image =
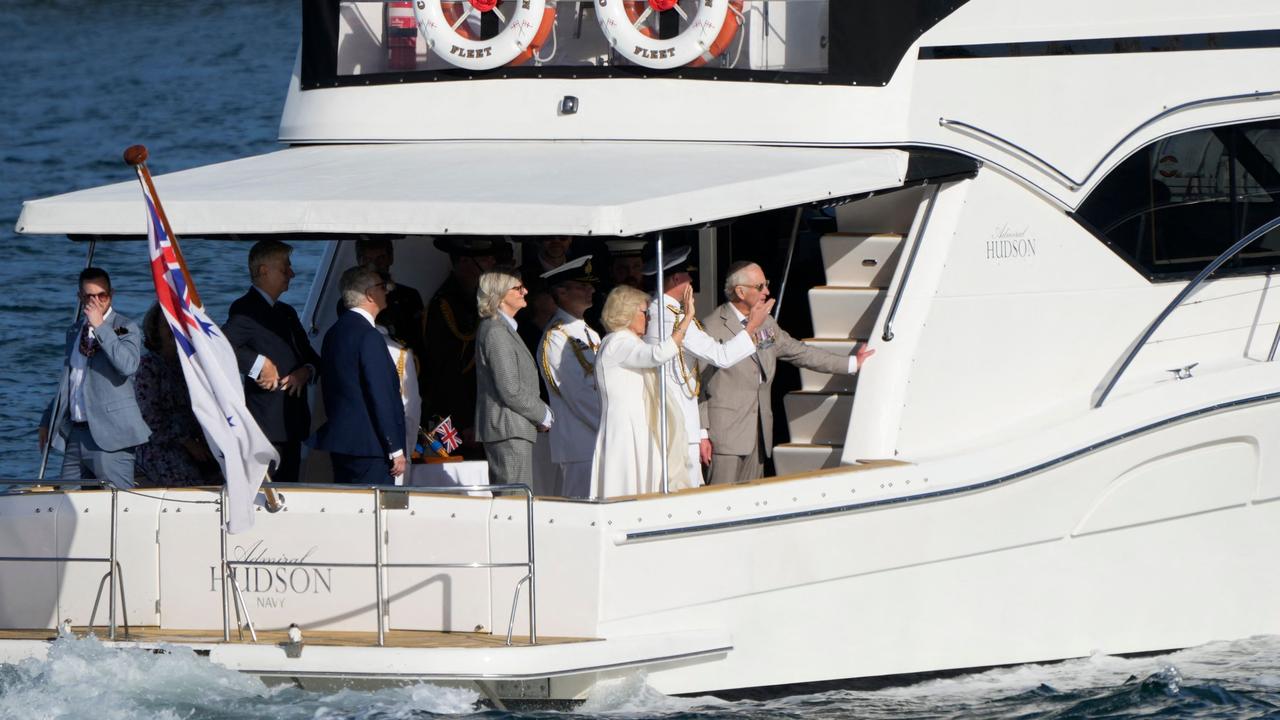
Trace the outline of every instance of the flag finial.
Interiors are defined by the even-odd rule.
[[[148,152],[145,145],[133,145],[126,149],[123,156],[125,163],[131,166],[136,166],[145,163],[148,157]]]

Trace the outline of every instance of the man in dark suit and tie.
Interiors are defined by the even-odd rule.
[[[107,480],[120,489],[134,486],[134,448],[146,442],[151,434],[135,400],[133,377],[140,363],[142,334],[135,322],[113,310],[110,278],[105,270],[91,266],[80,273],[79,297],[84,313],[83,319],[68,330],[65,348],[66,364],[57,395],[44,412],[39,429],[39,444],[42,452],[52,436],[53,448],[64,453],[60,477],[65,480],[84,479]]]
[[[375,269],[358,265],[347,270],[339,280],[343,303],[347,309],[326,333],[321,349],[322,391],[328,420],[317,432],[313,446],[331,453],[334,482],[358,484],[391,484],[407,467],[405,422],[398,375],[389,355],[384,338],[375,328],[375,318],[387,305],[387,284]]]
[[[224,332],[235,351],[240,372],[246,377],[245,386],[246,406],[280,455],[280,462],[270,477],[277,482],[297,482],[300,466],[301,443],[310,433],[311,416],[306,391],[308,383],[314,378],[320,359],[312,347],[294,309],[278,299],[287,290],[294,275],[290,260],[291,246],[276,240],[262,240],[250,249],[248,263],[252,286],[247,293],[232,303]]]
[[[849,357],[815,348],[793,338],[780,327],[772,316],[766,316],[765,322],[753,333],[756,347],[751,359],[726,368],[709,368],[704,376],[701,409],[705,412],[712,448],[710,485],[752,481],[762,476],[764,459],[771,456],[773,444],[773,423],[771,389],[778,359],[815,371],[836,374],[853,374],[874,351],[863,344]],[[706,332],[720,342],[726,342],[744,329],[750,309],[769,296],[769,285],[762,269],[756,263],[738,262],[727,268],[724,292],[728,301],[705,319]]]

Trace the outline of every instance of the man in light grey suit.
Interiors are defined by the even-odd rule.
[[[704,375],[702,402],[712,445],[711,484],[745,482],[762,477],[764,458],[771,456],[773,441],[773,421],[770,391],[778,359],[812,370],[834,374],[853,374],[874,351],[862,344],[852,356],[846,357],[811,347],[795,339],[779,327],[771,315],[755,335],[756,351],[752,358],[727,368],[709,368]],[[753,263],[738,262],[728,268],[724,291],[727,301],[705,320],[706,332],[722,343],[742,332],[749,310],[770,292],[762,268]]]
[[[518,278],[503,272],[490,272],[481,276],[477,291],[478,314],[483,318],[476,330],[476,438],[484,444],[488,463],[490,484],[525,484],[533,487],[533,447],[537,432],[548,432],[553,422],[552,412],[539,396],[539,374],[532,356],[517,331],[515,314],[526,305],[525,296],[529,292]]]
[[[85,317],[68,330],[65,348],[66,362],[57,395],[44,412],[39,429],[39,448],[44,451],[52,430],[53,448],[65,453],[60,476],[64,480],[87,479],[105,479],[121,489],[134,486],[134,448],[146,442],[151,434],[135,400],[133,377],[140,363],[142,333],[132,320],[114,311],[111,306],[112,294],[109,275],[103,269],[90,267],[81,272],[79,283],[79,296]]]

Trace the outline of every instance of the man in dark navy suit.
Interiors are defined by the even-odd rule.
[[[235,351],[240,372],[246,377],[245,386],[246,406],[280,455],[280,463],[271,475],[274,481],[297,481],[300,466],[301,443],[310,433],[311,416],[306,393],[307,384],[314,378],[320,359],[312,347],[294,309],[278,298],[287,290],[294,275],[290,262],[291,246],[276,240],[264,240],[254,244],[249,253],[248,262],[252,288],[232,304],[224,331]]]
[[[343,273],[340,283],[343,302],[347,309],[324,336],[321,352],[322,392],[328,419],[317,432],[313,446],[330,452],[335,482],[359,484],[391,484],[407,467],[405,421],[398,376],[382,335],[375,328],[375,317],[387,306],[387,284],[378,272],[370,267],[356,266]]]

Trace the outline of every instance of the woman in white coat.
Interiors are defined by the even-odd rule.
[[[655,492],[661,489],[661,444],[660,440],[658,367],[676,356],[694,314],[693,292],[686,292],[683,298],[683,316],[670,337],[660,344],[648,344],[643,338],[647,325],[648,294],[628,286],[620,286],[612,290],[605,303],[601,319],[608,333],[598,350],[595,372],[601,399],[601,422],[592,463],[592,489],[595,497],[611,497]],[[690,486],[684,455],[684,430],[681,415],[672,398],[668,398],[668,487],[674,489]]]

